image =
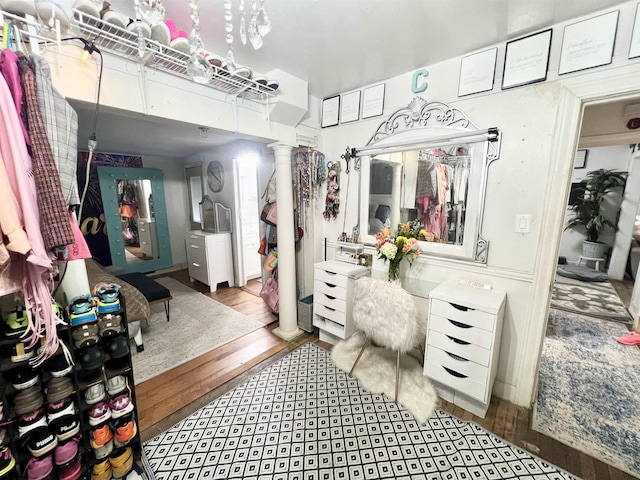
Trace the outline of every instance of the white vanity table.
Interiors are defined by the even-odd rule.
[[[234,286],[233,273],[233,259],[230,233],[212,233],[199,230],[188,231],[186,236],[187,258],[189,275],[192,281],[197,280],[209,286],[211,292],[215,292],[219,283],[228,282],[229,286]]]

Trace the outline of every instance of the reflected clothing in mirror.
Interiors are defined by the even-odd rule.
[[[126,263],[134,263],[142,261],[147,261],[159,258],[159,250],[157,246],[157,236],[155,230],[155,220],[151,182],[147,179],[115,179],[118,198],[118,209],[121,219],[122,236],[125,249]]]

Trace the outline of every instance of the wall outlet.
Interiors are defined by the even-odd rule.
[[[515,232],[520,233],[529,233],[531,229],[531,214],[516,214],[516,219]]]

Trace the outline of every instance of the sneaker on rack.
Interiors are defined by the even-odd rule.
[[[58,443],[58,444],[55,448],[54,456],[55,458],[55,464],[59,466],[67,464],[73,460],[76,456],[78,454],[78,450],[80,438],[79,436],[75,436],[66,441]]]
[[[18,434],[19,438],[21,438],[28,434],[31,431],[39,427],[46,427],[48,424],[46,415],[44,407],[40,407],[35,411],[31,413],[27,414],[21,416],[18,422]]]
[[[114,478],[120,478],[125,477],[131,470],[133,466],[133,451],[131,447],[128,447],[124,449],[114,452],[111,456],[109,460],[111,464]]]
[[[70,320],[71,326],[76,326],[88,323],[95,322],[97,319],[93,297],[88,294],[87,295],[77,296],[71,299],[70,306]]]
[[[31,413],[35,411],[43,405],[44,399],[39,385],[35,385],[19,392],[14,399],[14,410],[17,415],[23,415]]]
[[[12,345],[10,360],[11,362],[16,363],[22,362],[27,360],[33,357],[34,351],[34,347],[28,347],[26,343],[19,342]]]
[[[92,386],[85,391],[84,396],[85,402],[89,405],[93,405],[105,399],[106,395],[105,388],[103,383],[99,383]]]
[[[48,422],[51,423],[56,419],[68,415],[74,415],[76,411],[75,405],[71,397],[67,397],[55,402],[49,403],[47,407],[47,414]]]
[[[71,396],[74,392],[74,387],[72,381],[67,377],[55,377],[50,380],[46,387],[47,401],[50,403],[55,403],[59,402],[64,399]]]
[[[30,453],[35,457],[41,457],[53,450],[57,446],[58,442],[56,434],[48,427],[42,426],[35,429],[30,432],[27,444]]]
[[[78,416],[74,414],[59,416],[50,422],[50,427],[54,430],[59,441],[64,441],[76,435],[80,432],[80,424]]]
[[[114,437],[114,443],[116,447],[121,447],[126,445],[134,438],[137,433],[137,426],[133,415],[129,415],[116,420],[115,427],[116,431]]]
[[[89,423],[91,426],[95,426],[111,418],[112,417],[112,413],[107,402],[108,401],[101,401],[90,409],[88,414],[89,418]]]
[[[118,335],[111,337],[109,343],[105,347],[105,352],[113,359],[120,359],[126,357],[129,353],[128,339],[127,335],[123,334],[124,335]]]
[[[78,454],[75,459],[70,463],[66,466],[60,469],[58,473],[58,480],[76,480],[80,478],[81,472],[81,460]]]
[[[4,330],[6,338],[13,338],[21,335],[28,329],[28,318],[27,313],[23,305],[18,305],[15,309],[10,312],[5,321]]]
[[[48,478],[53,471],[53,460],[52,455],[48,455],[39,458],[33,457],[29,461],[26,468],[27,478],[29,480],[44,480]]]
[[[112,472],[112,468],[108,458],[102,461],[95,464],[94,465],[91,471],[91,480],[110,480],[113,476]]]
[[[87,348],[79,354],[77,358],[78,362],[83,370],[89,371],[99,369],[102,365],[104,361],[104,356],[102,351],[98,345],[94,345]]]
[[[109,337],[118,334],[121,330],[121,326],[122,316],[117,314],[110,314],[99,315],[98,325],[99,329],[99,333],[101,337]]]
[[[90,444],[93,449],[98,449],[106,444],[113,439],[113,433],[109,424],[105,424],[101,427],[97,427],[89,432]]]
[[[120,309],[119,292],[121,287],[117,284],[99,283],[94,288],[93,293],[97,300],[97,307],[98,313],[107,313],[114,312]]]
[[[127,383],[125,377],[120,375],[108,379],[107,384],[107,391],[109,396],[113,397],[122,392],[126,389]]]
[[[35,371],[31,369],[28,365],[25,365],[15,369],[12,373],[12,383],[13,387],[17,390],[24,390],[37,384],[39,380],[39,374]]]
[[[134,406],[131,400],[131,398],[128,392],[125,392],[110,400],[109,402],[109,406],[112,412],[112,418],[116,419],[124,416],[133,411]]]
[[[0,477],[3,477],[9,473],[14,468],[16,463],[15,459],[12,454],[11,451],[8,447],[0,447]]]
[[[109,456],[113,451],[113,440],[110,440],[104,445],[96,449],[94,449],[94,454],[96,458],[96,459],[100,460],[105,458]]]
[[[84,324],[74,328],[72,334],[73,340],[74,338],[74,343],[77,348],[86,348],[96,344],[100,341],[98,336],[99,330],[98,325],[94,323],[89,324]]]
[[[52,377],[63,377],[71,373],[73,369],[73,365],[69,361],[65,355],[56,355],[47,360],[47,368],[50,373]]]

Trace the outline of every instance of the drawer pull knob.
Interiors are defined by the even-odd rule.
[[[465,362],[470,361],[458,355],[453,354],[449,352],[444,352],[448,355],[455,360],[459,361],[463,361]]]
[[[337,274],[335,272],[325,271],[327,270],[324,271],[327,275],[334,276]]]
[[[335,309],[327,306],[324,306],[325,308],[333,312],[334,310],[335,312]]]
[[[194,246],[193,244],[189,246],[194,249],[199,249],[199,246],[195,245]]]
[[[467,378],[467,376],[465,375],[448,368],[443,366],[443,367],[449,374],[458,378]]]
[[[195,239],[199,238],[197,237],[199,236],[191,235],[190,234],[190,238]]]
[[[331,288],[335,288],[336,286],[336,285],[324,282],[327,287]]]
[[[457,327],[466,329],[471,328],[473,327],[470,325],[459,322],[449,319],[448,320],[448,321]]]
[[[200,264],[194,262],[194,263],[191,264],[196,267],[200,267]]]
[[[331,300],[335,300],[337,298],[326,294],[324,294],[325,297]]]
[[[451,303],[449,304],[454,308],[458,310],[463,311],[474,310],[462,305]]]
[[[446,336],[455,343],[461,345],[470,345],[470,342],[468,342],[455,338],[456,337]]]

